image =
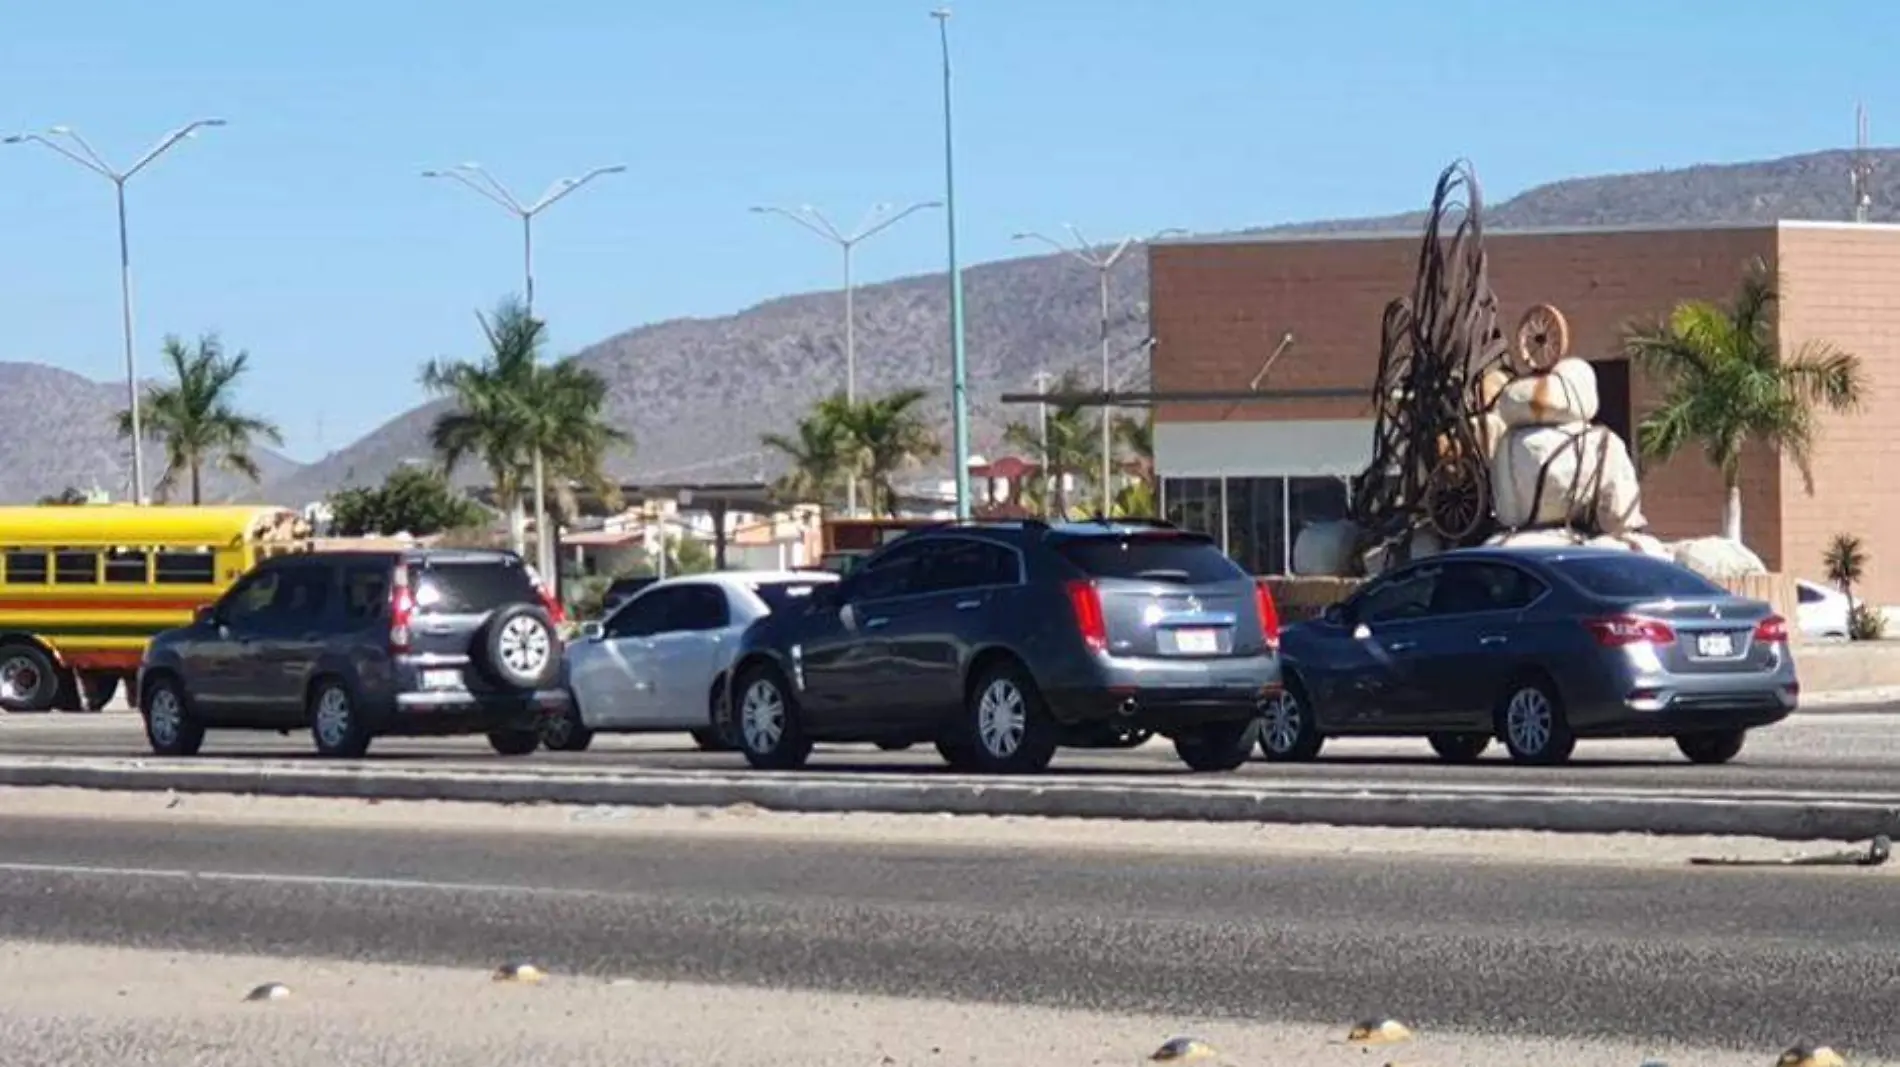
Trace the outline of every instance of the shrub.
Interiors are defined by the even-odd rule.
[[[1851,640],[1859,641],[1883,639],[1885,635],[1886,621],[1883,611],[1864,602],[1856,602],[1850,607],[1849,618],[1849,636]]]

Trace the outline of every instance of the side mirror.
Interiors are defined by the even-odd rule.
[[[600,641],[604,636],[604,627],[602,623],[597,621],[588,621],[581,624],[579,633],[581,638],[586,641]]]
[[[840,583],[830,583],[814,587],[808,601],[814,611],[830,611],[838,609],[844,603]]]

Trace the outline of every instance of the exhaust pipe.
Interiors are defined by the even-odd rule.
[[[1117,709],[1117,714],[1125,718],[1133,718],[1139,713],[1139,706],[1135,698],[1129,697],[1123,700]]]

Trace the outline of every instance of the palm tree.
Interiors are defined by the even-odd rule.
[[[852,476],[861,477],[869,490],[868,499],[873,512],[878,510],[881,498],[884,514],[895,518],[897,511],[897,495],[891,478],[902,468],[940,454],[942,445],[918,408],[928,394],[922,389],[904,389],[884,396],[850,403],[840,394],[821,403],[815,415],[838,428],[845,466]]]
[[[846,473],[844,449],[839,426],[830,416],[834,413],[823,404],[798,422],[792,434],[765,434],[760,438],[763,445],[780,453],[789,461],[789,468],[776,487],[777,495],[788,502],[829,504]]]
[[[1072,476],[1085,485],[1091,483],[1090,472],[1099,449],[1100,419],[1081,404],[1063,403],[1046,408],[1046,416],[1035,423],[1014,422],[1004,428],[1004,439],[1009,446],[1022,452],[1041,468],[1041,481],[1045,482],[1049,515],[1059,518],[1069,517],[1069,507],[1066,482]],[[1077,373],[1069,372],[1056,383],[1056,394],[1081,393],[1086,387]]]
[[[424,366],[420,379],[427,390],[453,399],[453,408],[437,417],[430,430],[430,444],[447,473],[471,458],[481,463],[491,478],[497,501],[506,505],[517,550],[522,549],[522,499],[537,449],[541,452],[546,476],[554,486],[557,508],[570,514],[574,509],[573,483],[593,488],[610,498],[616,495],[603,470],[609,452],[629,439],[605,420],[606,382],[569,358],[548,365],[540,361],[546,323],[533,317],[519,301],[504,301],[490,318],[477,315],[490,349],[478,362],[433,360]]]
[[[1764,263],[1754,262],[1732,307],[1699,301],[1680,303],[1665,321],[1627,334],[1624,347],[1632,362],[1646,369],[1665,386],[1662,401],[1638,426],[1639,451],[1650,459],[1666,460],[1690,445],[1699,445],[1721,475],[1726,493],[1723,515],[1723,536],[1741,541],[1740,459],[1749,441],[1764,442],[1793,461],[1812,494],[1811,455],[1818,431],[1818,411],[1845,413],[1858,409],[1867,387],[1859,358],[1821,340],[1807,341],[1784,355],[1777,337],[1773,313],[1777,296]]]
[[[1120,446],[1127,454],[1129,466],[1133,468],[1135,480],[1123,486],[1116,496],[1116,510],[1122,516],[1152,517],[1156,515],[1156,472],[1153,441],[1153,419],[1151,414],[1138,418],[1124,416],[1116,419],[1114,432]]]
[[[234,405],[236,386],[248,368],[248,352],[227,356],[217,334],[205,334],[191,348],[174,335],[166,337],[162,351],[175,383],[147,388],[141,399],[142,435],[164,445],[166,466],[153,490],[160,501],[168,500],[182,477],[187,479],[191,505],[202,504],[202,478],[205,466],[211,464],[245,477],[254,484],[261,481],[261,471],[250,453],[259,439],[275,446],[284,443],[280,429],[271,422],[239,411]],[[118,433],[127,440],[133,436],[132,412],[125,410],[117,414]]]

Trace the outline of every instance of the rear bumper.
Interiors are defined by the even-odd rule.
[[[1282,687],[1278,657],[1261,656],[1214,660],[1103,658],[1096,661],[1091,678],[1044,690],[1054,718],[1068,725],[1110,724],[1144,728],[1164,734],[1209,723],[1253,718]]]
[[[393,713],[387,716],[382,732],[398,735],[435,736],[535,729],[542,715],[564,711],[569,699],[564,690],[550,690],[520,694],[479,694],[461,690],[399,693],[395,699]]]
[[[1690,733],[1759,728],[1786,720],[1799,706],[1799,687],[1791,663],[1779,670],[1763,674],[1723,676],[1633,676],[1571,713],[1573,728],[1579,737],[1610,738],[1672,737]]]

